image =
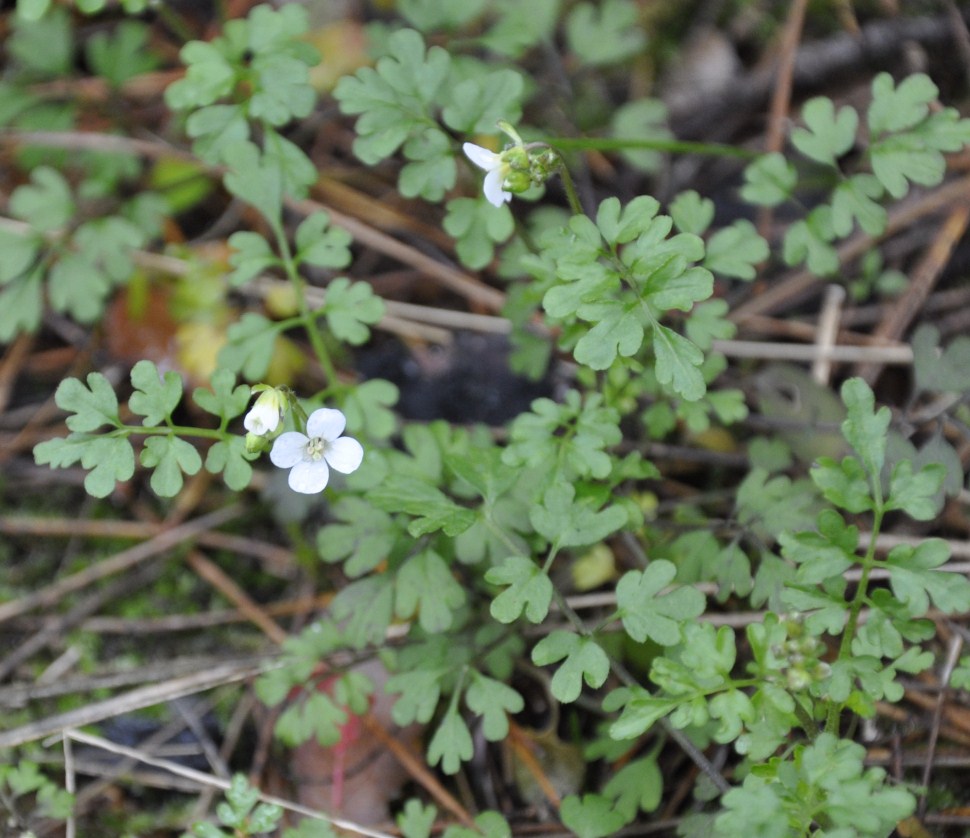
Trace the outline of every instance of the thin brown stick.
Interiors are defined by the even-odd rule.
[[[199,533],[222,525],[241,514],[243,508],[239,505],[232,505],[207,514],[181,525],[169,529],[148,541],[134,546],[113,556],[57,581],[43,588],[0,606],[0,623],[38,608],[52,605],[66,595],[107,577],[129,569],[182,543],[191,540]]]
[[[243,681],[269,669],[282,665],[282,662],[264,661],[255,664],[249,659],[242,662],[230,662],[213,666],[209,669],[166,681],[138,688],[114,697],[29,723],[7,731],[0,731],[0,747],[13,747],[44,738],[71,729],[97,723],[105,719],[213,688]]]
[[[0,681],[5,680],[15,669],[45,648],[61,639],[84,618],[98,610],[111,601],[148,583],[158,576],[158,568],[149,566],[140,568],[136,573],[125,575],[98,589],[84,597],[74,604],[67,613],[50,621],[39,631],[33,633],[22,643],[0,661]]]
[[[475,827],[472,817],[456,798],[450,794],[425,765],[423,759],[413,754],[404,742],[390,735],[378,721],[373,718],[373,714],[369,713],[360,718],[369,732],[379,740],[411,775],[444,808],[451,812],[468,827]]]
[[[925,815],[927,802],[927,793],[932,775],[935,753],[940,730],[946,697],[946,689],[963,648],[963,638],[961,634],[956,633],[952,635],[943,669],[940,675],[940,682],[941,688],[936,699],[936,704],[934,708],[926,757],[921,784],[924,790],[920,796],[917,814],[920,818]]]
[[[914,318],[918,315],[930,293],[949,261],[955,247],[964,234],[970,221],[970,205],[962,202],[952,210],[912,274],[912,281],[904,294],[896,300],[883,320],[874,331],[874,337],[891,340],[900,338]],[[857,368],[856,373],[872,385],[881,371],[881,364],[869,363]],[[966,200],[967,192],[962,197]]]
[[[205,580],[219,591],[237,607],[241,613],[267,635],[274,643],[281,644],[288,636],[287,632],[266,613],[253,599],[218,566],[198,550],[189,550],[186,560],[199,577]]]
[[[841,312],[842,304],[846,296],[844,288],[840,285],[831,284],[827,287],[821,312],[819,317],[818,330],[815,346],[819,349],[819,356],[813,361],[812,376],[815,381],[822,385],[828,385],[831,373],[832,359],[828,352],[835,346]]]
[[[970,189],[970,178],[964,177],[895,208],[890,212],[886,230],[879,238],[859,233],[837,248],[840,264],[844,264],[862,255],[873,248],[878,241],[909,227],[919,219],[948,206],[957,200],[965,197]],[[804,268],[772,282],[772,286],[737,307],[729,316],[733,322],[742,323],[749,317],[756,315],[768,315],[812,295],[823,282],[821,278]]]
[[[137,750],[94,736],[75,730],[69,730],[66,735],[75,741],[105,750],[156,767],[166,770],[177,776],[193,781],[203,787],[210,786],[225,790],[230,789],[231,781],[200,772],[174,762],[149,756]],[[284,799],[260,793],[260,799],[264,802],[274,804],[291,811],[327,822],[341,829],[374,838],[393,838],[389,835],[360,825],[350,821],[308,808]]]
[[[766,153],[778,152],[782,149],[786,133],[785,128],[791,101],[793,73],[808,0],[795,0],[790,5],[782,36],[769,112],[765,148]],[[764,207],[759,211],[758,222],[758,231],[763,237],[767,237],[772,223],[773,211],[771,207]]]

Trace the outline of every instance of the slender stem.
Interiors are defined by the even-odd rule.
[[[881,490],[877,485],[874,499],[876,508],[874,512],[873,525],[869,543],[866,553],[862,560],[861,575],[849,611],[849,616],[842,637],[837,657],[837,663],[851,657],[851,644],[854,639],[860,614],[867,597],[868,583],[876,555],[876,543],[880,530],[884,512],[881,495]],[[832,702],[828,709],[825,731],[838,735],[842,706],[837,702]],[[873,482],[878,483],[878,475]]]
[[[321,365],[327,380],[328,389],[334,388],[338,381],[335,367],[325,344],[314,313],[310,308],[306,293],[306,283],[299,273],[287,238],[281,226],[273,224],[274,230],[286,273],[296,292],[302,323],[306,331],[315,354]]]
[[[670,139],[634,139],[582,137],[578,138],[555,138],[547,141],[550,146],[566,150],[585,150],[614,151],[632,149],[643,149],[688,154],[694,154],[751,159],[758,157],[762,153],[727,145],[682,141]]]
[[[579,215],[586,214],[579,200],[576,190],[574,182],[568,168],[563,160],[560,165],[559,172],[566,194],[570,207],[574,214]]]
[[[117,431],[109,432],[107,436],[117,435],[118,430],[122,432],[127,436],[133,435],[154,436],[158,435],[201,438],[222,441],[234,436],[223,429],[210,429],[170,424],[161,426],[149,427],[142,426],[118,425]]]

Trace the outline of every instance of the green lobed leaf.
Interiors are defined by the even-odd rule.
[[[571,483],[557,482],[548,488],[543,497],[542,504],[531,509],[529,517],[536,531],[558,548],[592,544],[605,538],[623,526],[628,521],[626,511],[617,505],[597,511],[594,506],[585,501],[575,502],[575,489]]]
[[[217,369],[210,379],[210,389],[200,388],[195,388],[192,393],[192,399],[202,410],[227,421],[245,412],[251,396],[250,388],[243,384],[235,385],[235,376],[227,369]]]
[[[463,265],[476,270],[485,267],[493,258],[495,244],[506,241],[514,230],[514,219],[507,205],[495,207],[483,198],[457,198],[446,202],[446,214],[441,226],[456,240],[456,250]]]
[[[223,159],[229,170],[224,177],[225,186],[235,196],[254,207],[274,228],[278,228],[281,223],[283,188],[283,172],[278,161],[261,152],[257,146],[246,140],[229,145],[223,152]]]
[[[579,316],[596,324],[577,342],[574,352],[576,361],[595,370],[605,370],[612,366],[617,357],[630,357],[636,354],[642,345],[644,334],[640,304],[637,300],[618,301],[614,300],[582,304],[576,312]]]
[[[708,198],[702,198],[695,190],[688,190],[677,195],[670,205],[669,209],[670,215],[676,227],[680,232],[689,233],[700,236],[707,230],[714,218],[715,211],[714,202]]]
[[[68,378],[62,381],[55,392],[55,402],[59,408],[74,415],[69,416],[66,421],[67,427],[72,431],[81,433],[93,431],[104,425],[121,426],[118,411],[118,401],[112,386],[105,376],[97,372],[92,372],[86,378],[87,386],[76,378]]]
[[[458,133],[470,135],[494,131],[497,122],[502,119],[514,125],[521,119],[521,101],[524,85],[522,75],[513,69],[502,69],[489,72],[485,71],[462,81],[449,90],[442,114],[444,123]]]
[[[774,152],[760,157],[746,167],[744,173],[745,183],[740,192],[742,199],[749,203],[762,206],[777,206],[790,198],[797,183],[797,170],[781,153]]]
[[[886,503],[886,509],[899,509],[915,520],[927,521],[936,517],[942,505],[940,494],[946,475],[946,468],[938,463],[927,464],[914,473],[913,464],[908,460],[902,460],[893,467],[890,478],[889,492]]]
[[[858,560],[857,552],[859,535],[857,526],[847,526],[841,516],[833,509],[825,509],[818,516],[819,532],[780,533],[778,537],[784,557],[799,565],[796,579],[803,584],[819,584],[832,577],[839,576]]]
[[[10,198],[10,212],[16,217],[27,222],[37,232],[42,233],[60,230],[69,224],[76,216],[77,208],[68,183],[64,176],[54,168],[47,166],[42,166],[32,170],[30,183],[16,188]]]
[[[568,45],[584,63],[592,65],[612,64],[629,58],[639,52],[645,45],[645,36],[637,21],[638,13],[637,7],[629,0],[605,0],[598,4],[583,2],[573,7],[566,20],[566,36]]]
[[[399,396],[398,388],[392,383],[383,379],[372,379],[358,384],[347,396],[342,408],[346,414],[349,427],[360,429],[369,439],[382,440],[391,436],[398,425],[395,413],[390,408],[397,403]]]
[[[653,695],[640,686],[622,691],[615,691],[608,696],[609,705],[604,701],[604,709],[616,709],[622,706],[622,712],[618,719],[611,724],[609,732],[611,738],[617,740],[636,739],[652,728],[656,723],[670,714],[680,703],[680,698],[674,697]]]
[[[838,159],[852,148],[855,142],[859,119],[856,111],[851,106],[844,106],[836,112],[832,100],[826,97],[817,97],[806,102],[802,109],[802,118],[805,123],[805,128],[797,128],[791,132],[791,142],[805,156],[820,163],[835,166]]]
[[[331,510],[333,517],[342,523],[327,524],[318,531],[317,550],[323,560],[331,563],[344,561],[344,572],[351,578],[356,578],[374,569],[389,556],[400,535],[400,530],[389,515],[362,498],[350,496],[340,499]]]
[[[804,261],[810,271],[820,276],[824,276],[835,273],[839,267],[839,260],[837,252],[831,244],[835,237],[832,225],[832,209],[825,205],[820,205],[811,211],[806,219],[794,222],[786,232],[783,247],[783,260],[791,267]]]
[[[132,412],[143,417],[142,424],[147,427],[157,426],[169,420],[172,412],[181,401],[183,389],[182,379],[176,371],[169,370],[162,377],[153,361],[143,360],[136,363],[131,372],[131,382],[135,389],[129,400],[129,407]]]
[[[252,478],[253,469],[249,462],[256,456],[247,451],[245,437],[237,436],[225,441],[218,441],[208,450],[205,461],[205,467],[208,472],[213,474],[222,473],[224,481],[227,487],[235,491],[241,491],[248,487]]]
[[[473,752],[473,741],[467,725],[452,703],[435,732],[428,746],[427,758],[431,766],[441,763],[441,767],[445,774],[457,774],[462,762],[471,759]]]
[[[97,499],[107,497],[114,489],[116,482],[128,481],[134,475],[135,461],[133,449],[126,438],[106,436],[90,437],[84,434],[71,434],[66,439],[58,438],[39,443],[34,449],[35,462],[39,465],[48,464],[55,468],[64,468],[80,461],[83,468],[91,470],[84,482],[86,492]]]
[[[380,58],[374,68],[364,67],[353,76],[343,76],[335,87],[334,93],[344,114],[361,114],[356,125],[355,153],[365,164],[372,165],[394,153],[416,130],[425,128],[430,120],[431,107],[448,75],[451,61],[449,54],[436,45],[426,51],[424,41],[419,33],[410,29],[402,29],[391,35],[387,43],[387,54]]]
[[[918,546],[900,545],[892,549],[884,562],[890,573],[890,585],[897,598],[910,606],[909,613],[916,617],[924,615],[928,610],[931,597],[936,607],[945,613],[954,613],[970,607],[970,581],[960,574],[936,570],[948,561],[950,554],[949,544],[941,539],[932,538],[921,542]]]
[[[935,101],[938,95],[938,89],[929,77],[919,72],[903,79],[897,87],[890,73],[882,72],[875,77],[872,83],[872,99],[867,115],[869,130],[873,136],[900,131],[914,127],[928,116],[930,104]]]
[[[465,590],[454,577],[445,561],[433,550],[428,549],[420,552],[410,558],[398,569],[395,581],[395,613],[398,618],[407,619],[417,614],[421,629],[430,634],[443,632],[452,626],[454,611],[465,603]]]
[[[495,585],[508,585],[509,587],[494,599],[490,607],[490,614],[501,623],[512,623],[523,613],[530,622],[538,624],[544,620],[548,613],[553,593],[553,586],[547,574],[531,559],[521,556],[510,556],[505,559],[502,565],[489,569],[485,575],[485,581]]]
[[[551,693],[562,703],[573,703],[580,696],[583,682],[594,689],[603,686],[610,671],[609,657],[592,637],[581,636],[569,631],[557,630],[541,639],[532,650],[532,661],[540,667],[565,659],[554,675],[550,684]]]
[[[370,336],[369,326],[380,321],[384,314],[385,306],[383,299],[375,294],[370,284],[365,282],[352,282],[344,277],[339,277],[328,284],[324,306],[328,326],[335,337],[352,345],[360,345],[366,342]]]
[[[263,379],[269,367],[273,354],[280,327],[262,315],[254,312],[245,312],[237,322],[229,326],[227,334],[227,342],[220,351],[218,358],[219,366],[233,373],[240,373],[243,380],[256,381]]]
[[[656,359],[656,367],[655,372],[658,382],[667,389],[689,401],[696,400],[702,397],[706,391],[706,386],[699,368],[704,359],[703,354],[695,344],[667,327],[657,323],[653,330],[653,348]]]
[[[883,406],[878,411],[874,410],[874,396],[872,391],[862,378],[851,378],[843,384],[840,392],[847,411],[847,416],[842,425],[842,431],[846,439],[859,456],[871,478],[877,479],[881,473],[885,457],[886,434],[891,418],[891,412],[888,407]]]
[[[628,820],[624,814],[614,809],[610,800],[598,794],[584,794],[581,799],[578,795],[570,795],[563,799],[560,811],[560,816],[564,825],[580,838],[600,838],[613,834],[627,824]]]
[[[202,459],[195,447],[186,441],[174,436],[152,436],[146,439],[140,458],[142,465],[154,469],[150,481],[151,489],[161,497],[175,497],[183,486],[183,472],[190,476],[195,474],[202,468]]]
[[[398,189],[404,197],[421,197],[428,201],[439,202],[456,183],[457,169],[454,157],[451,153],[452,143],[449,137],[436,127],[428,127],[409,138],[404,144],[402,150],[405,157],[410,161],[401,169],[398,179]]]
[[[465,693],[465,702],[471,711],[482,717],[482,729],[486,739],[494,742],[503,740],[509,733],[508,714],[514,714],[522,711],[524,707],[524,699],[516,690],[505,684],[473,670],[471,683]]]
[[[713,272],[725,276],[745,280],[753,280],[756,275],[756,266],[768,258],[769,252],[768,245],[764,238],[759,235],[751,222],[742,219],[714,233],[708,241],[703,266]]]
[[[841,181],[833,192],[831,221],[833,232],[840,237],[845,237],[851,233],[854,221],[858,223],[860,228],[870,236],[879,236],[886,230],[888,215],[885,209],[877,202],[883,195],[884,189],[878,178],[864,173],[860,173]]]
[[[704,594],[692,587],[679,587],[665,594],[661,592],[672,583],[677,573],[676,567],[669,561],[659,559],[651,562],[644,571],[629,571],[622,576],[616,587],[616,596],[619,615],[628,634],[637,642],[644,642],[649,638],[661,645],[673,645],[681,639],[681,625],[684,621],[691,620],[703,613],[706,604]]]
[[[410,797],[396,817],[396,823],[401,832],[403,838],[430,838],[431,830],[436,818],[438,810],[434,804],[423,805],[420,800]]]
[[[295,236],[296,253],[295,258],[298,263],[305,263],[324,268],[343,268],[350,264],[352,256],[349,247],[353,237],[342,228],[332,226],[329,214],[323,211],[317,211],[307,216],[298,226]]]
[[[429,721],[436,710],[440,694],[440,682],[446,673],[446,669],[413,669],[394,674],[386,682],[386,691],[391,694],[401,693],[392,710],[392,717],[398,725],[407,725],[414,721],[425,723]]]
[[[472,525],[476,519],[474,511],[458,505],[432,485],[399,475],[391,475],[382,485],[371,490],[369,498],[377,507],[390,512],[404,512],[415,517],[408,527],[408,531],[414,538],[441,529],[447,536],[456,536]]]
[[[631,761],[617,770],[603,788],[603,795],[612,801],[613,809],[624,816],[626,822],[632,822],[639,812],[653,812],[659,807],[664,786],[664,779],[655,757],[649,756]]]

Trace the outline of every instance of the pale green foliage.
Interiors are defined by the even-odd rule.
[[[198,821],[183,838],[225,838],[225,836],[249,836],[264,835],[274,831],[283,814],[282,808],[275,804],[260,803],[260,792],[249,786],[243,774],[237,774],[232,779],[230,787],[225,791],[225,800],[217,806],[216,813],[220,824],[232,831],[227,832],[211,823]]]
[[[858,533],[879,535],[887,514],[928,522],[963,485],[958,453],[941,432],[918,447],[894,432],[892,414],[861,379],[847,380],[835,405],[842,435],[750,440],[750,469],[715,488],[724,515],[709,512],[705,500],[657,511],[648,481],[669,476],[644,457],[651,443],[690,444],[748,416],[745,392],[718,383],[728,364],[714,344],[735,335],[723,289],[751,280],[774,258],[822,276],[839,271],[838,242],[857,232],[878,238],[886,230],[889,202],[943,179],[946,154],[970,142],[970,122],[933,104],[939,92],[927,76],[876,77],[866,113],[819,96],[803,104],[790,153],[759,156],[743,169],[742,201],[795,213],[773,251],[748,219],[720,221],[714,201],[692,191],[674,197],[665,213],[651,196],[606,197],[588,214],[556,208],[558,183],[496,208],[475,192],[480,183],[458,151],[462,139],[482,143],[506,119],[567,172],[574,161],[542,146],[552,127],[517,125],[524,111],[542,119],[541,92],[514,61],[538,45],[565,44],[569,66],[598,81],[646,48],[638,3],[483,0],[461,4],[403,0],[396,8],[412,27],[371,29],[376,61],[338,80],[333,96],[354,124],[353,152],[380,177],[388,172],[410,207],[429,201],[466,269],[495,268],[509,282],[507,311],[524,361],[540,375],[556,344],[573,358],[568,384],[498,429],[402,422],[392,410],[400,393],[388,380],[352,381],[339,366],[385,316],[385,303],[354,268],[351,236],[324,211],[293,217],[319,175],[287,126],[310,115],[318,100],[308,73],[319,57],[307,41],[308,16],[301,4],[259,5],[210,41],[191,41],[179,53],[187,71],[165,93],[201,159],[218,166],[228,195],[252,209],[253,228],[232,232],[227,282],[241,289],[267,273],[291,283],[298,305],[279,321],[249,309],[230,324],[217,371],[185,409],[182,377],[143,359],[118,391],[101,372],[62,381],[54,398],[70,433],[35,446],[35,462],[58,468],[81,464],[88,493],[103,498],[142,469],[156,495],[173,498],[203,466],[237,492],[249,486],[255,458],[238,426],[252,393],[235,379],[264,379],[288,331],[304,332],[326,380],[300,409],[335,402],[366,446],[362,468],[331,486],[311,545],[337,589],[326,616],[284,642],[280,661],[255,682],[259,700],[280,710],[275,732],[285,744],[341,742],[348,721],[369,711],[374,684],[348,661],[381,649],[396,724],[427,724],[427,761],[452,776],[475,755],[476,735],[501,743],[526,703],[511,676],[546,678],[555,704],[600,704],[604,718],[588,758],[604,757],[604,784],[565,797],[557,814],[568,830],[589,837],[612,834],[660,805],[664,783],[657,759],[669,735],[731,746],[747,774],[685,827],[720,835],[885,835],[913,809],[914,797],[862,763],[862,747],[838,738],[844,713],[864,718],[903,695],[902,679],[932,665],[930,608],[948,614],[970,611],[970,582],[947,571],[947,542],[929,537],[879,554]],[[87,211],[138,169],[102,164],[83,176],[37,165],[10,196],[9,213],[19,224],[0,229],[0,340],[38,328],[45,308],[93,323],[159,229],[157,203],[147,192],[98,214]],[[72,18],[43,0],[21,0],[9,49],[14,80],[51,78],[70,72],[74,59]],[[671,139],[659,101],[639,98],[581,128],[585,135],[641,142],[620,151],[626,163],[648,174],[664,160],[643,141]],[[916,396],[966,392],[969,343],[960,336],[941,348],[934,329],[925,326],[913,336]],[[154,66],[141,23],[129,21],[87,39],[83,57],[114,88]],[[236,777],[213,822],[193,825],[194,836],[265,835],[281,815]],[[566,582],[590,554],[601,558],[614,599],[592,611],[571,608]],[[62,817],[67,803],[26,763],[0,774],[15,798],[27,792]],[[709,584],[712,598],[769,610],[742,632],[703,619],[709,605],[696,584]],[[40,105],[31,91],[0,86],[0,117],[16,126]],[[438,810],[411,799],[397,818],[404,835],[423,838],[432,831]],[[449,824],[444,838],[511,835],[503,817],[486,811],[471,828]],[[876,252],[861,268],[860,295],[890,288]],[[765,375],[754,382],[762,411],[777,419]],[[330,835],[330,826],[306,822],[283,835]],[[304,291],[310,280],[322,287],[323,304],[312,310]],[[811,443],[811,469],[804,479],[793,473]],[[966,662],[952,676],[955,687],[970,684]],[[391,626],[404,628],[399,646],[386,642]],[[182,425],[182,415],[201,416],[205,428]],[[102,0],[86,0],[80,12],[101,12]],[[792,388],[801,379],[774,370]],[[457,36],[438,46],[440,30]]]

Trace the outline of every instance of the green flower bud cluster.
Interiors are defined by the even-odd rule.
[[[501,155],[509,167],[503,181],[503,188],[513,193],[519,194],[533,187],[542,185],[558,171],[561,165],[561,159],[554,150],[544,145],[515,145],[507,148]]]
[[[773,645],[771,649],[773,655],[783,662],[784,684],[791,692],[802,692],[813,684],[830,676],[831,667],[820,658],[826,653],[826,646],[820,639],[807,633],[803,621],[802,615],[796,613],[785,617],[782,624],[786,628],[787,638],[783,643]]]

